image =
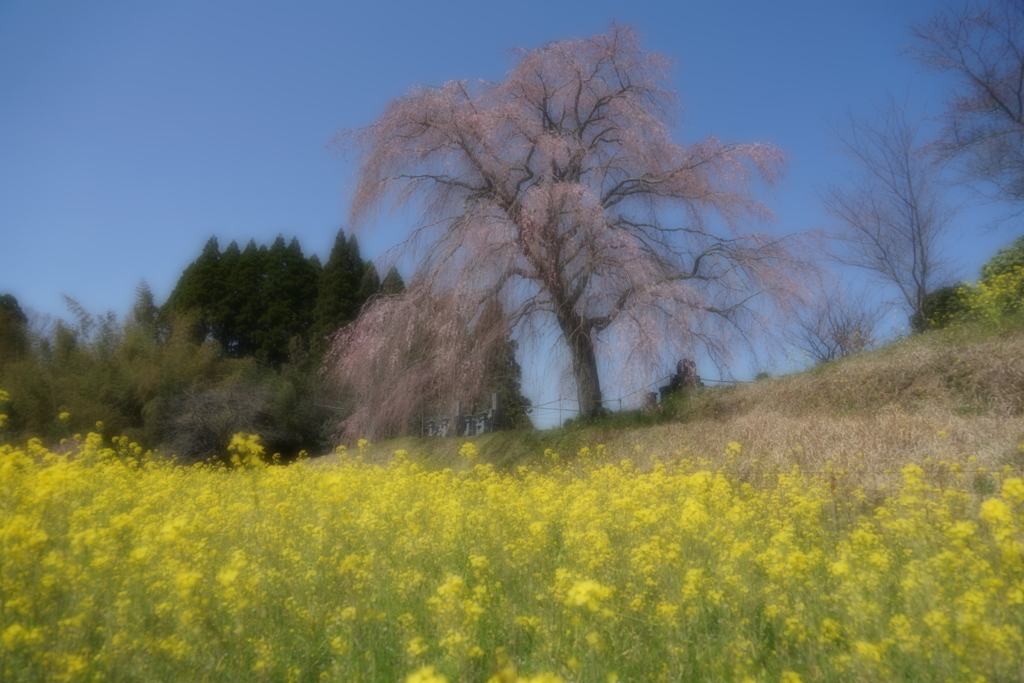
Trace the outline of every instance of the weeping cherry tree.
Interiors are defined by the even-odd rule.
[[[358,154],[359,168],[351,210],[352,226],[364,225],[384,206],[413,208],[422,218],[402,245],[418,266],[403,295],[378,298],[355,324],[337,334],[327,366],[337,379],[355,388],[363,408],[342,425],[344,431],[396,429],[408,421],[416,400],[478,390],[489,353],[510,334],[526,335],[552,324],[571,364],[581,415],[600,411],[602,392],[598,368],[598,350],[638,368],[656,361],[666,348],[723,363],[736,344],[764,331],[772,310],[790,305],[797,295],[794,277],[799,265],[786,238],[743,230],[745,226],[772,216],[751,191],[755,180],[772,186],[781,176],[784,154],[770,144],[724,144],[713,137],[685,146],[671,136],[680,107],[669,85],[669,59],[642,50],[635,30],[614,24],[606,35],[551,43],[538,49],[518,51],[508,76],[500,82],[454,81],[439,87],[418,87],[389,103],[380,118],[366,128],[341,133],[340,141]],[[499,323],[481,313],[487,308],[504,312]],[[477,329],[486,316],[488,330]]]

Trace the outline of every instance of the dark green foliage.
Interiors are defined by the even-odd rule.
[[[357,317],[360,309],[366,298],[363,292],[363,281],[366,267],[360,255],[358,243],[354,235],[346,238],[343,230],[338,230],[329,258],[320,275],[318,292],[313,314],[313,321],[309,341],[314,348],[325,348],[324,337],[334,332]]]
[[[380,294],[388,296],[399,294],[405,290],[405,284],[403,279],[395,266],[392,266],[383,280],[380,285]]]
[[[982,267],[981,277],[984,282],[997,276],[1012,272],[1015,267],[1019,266],[1024,267],[1024,236],[1021,236],[1008,246],[998,250],[995,256]]]
[[[364,265],[363,278],[362,278],[360,295],[363,301],[366,301],[380,292],[381,286],[381,281],[375,265],[372,261],[366,261]]]
[[[0,311],[4,311],[9,316],[11,320],[21,325],[26,325],[28,321],[27,317],[20,307],[16,298],[12,295],[8,294],[0,295]]]
[[[165,310],[170,315],[188,313],[194,317],[194,331],[197,343],[209,338],[218,338],[223,336],[223,313],[225,282],[218,242],[215,236],[209,239],[198,258],[186,268],[165,305]]]
[[[318,340],[355,319],[368,297],[398,295],[404,290],[404,281],[394,267],[381,282],[373,263],[362,260],[356,238],[339,232],[326,266],[304,256],[297,240],[280,237],[268,248],[250,241],[243,250],[233,241],[221,252],[216,238],[210,238],[198,258],[185,270],[167,302],[159,308],[147,283],[140,281],[132,307],[122,322],[111,313],[93,316],[72,299],[66,298],[71,321],[31,325],[12,295],[0,295],[0,386],[12,396],[5,406],[7,435],[17,441],[39,436],[51,445],[63,438],[96,430],[99,421],[106,435],[126,435],[146,448],[157,448],[188,463],[223,454],[234,432],[259,433],[268,454],[279,453],[286,462],[304,451],[316,455],[332,449],[332,430],[349,409],[351,400],[318,376],[325,345]],[[529,426],[529,402],[520,392],[521,370],[515,358],[515,343],[509,340],[495,357],[492,390],[500,392],[508,427]]]
[[[972,320],[970,304],[964,294],[971,288],[958,285],[950,285],[929,293],[926,298],[926,309],[929,313],[927,323],[919,316],[913,316],[911,323],[915,330],[932,329],[941,329]],[[1012,273],[1016,267],[1024,267],[1024,235],[1006,247],[1000,249],[981,269],[980,283],[992,286],[998,277]]]
[[[303,255],[298,242],[294,237],[286,247],[283,237],[279,236],[266,254],[265,267],[265,277],[261,294],[262,313],[260,317],[255,340],[257,344],[256,358],[277,367],[288,360],[289,341],[294,337],[304,338],[309,332],[313,319],[313,310],[317,298],[318,274],[313,266]]]
[[[926,295],[926,308],[929,312],[929,318],[927,322],[919,315],[914,315],[911,319],[911,324],[914,330],[920,331],[926,329],[940,329],[945,328],[964,315],[966,308],[959,294],[960,285],[951,285],[932,291]]]
[[[9,294],[0,295],[0,366],[10,363],[16,363],[28,353],[29,347],[27,328],[28,319],[20,307],[15,297]]]
[[[186,269],[165,306],[166,315],[188,314],[194,317],[197,343],[209,339],[216,340],[228,356],[234,358],[257,358],[260,362],[276,367],[287,361],[289,344],[294,337],[307,339],[313,323],[321,273],[315,263],[304,256],[296,238],[287,243],[280,235],[269,249],[250,241],[243,252],[234,241],[221,254],[218,250],[216,238],[211,238],[198,259]]]
[[[147,448],[159,448],[169,454],[175,451],[185,462],[205,458],[224,445],[224,431],[254,431],[262,436],[269,453],[280,453],[285,461],[294,458],[300,450],[319,454],[330,449],[330,407],[340,402],[326,393],[315,373],[316,365],[296,342],[287,347],[288,353],[299,357],[299,363],[284,362],[278,369],[257,363],[254,358],[230,358],[216,339],[199,340],[204,324],[196,314],[158,315],[148,286],[140,284],[131,313],[120,323],[111,315],[91,316],[69,299],[75,322],[59,322],[45,331],[27,336],[27,353],[20,358],[0,365],[0,384],[12,397],[3,409],[9,416],[5,432],[16,441],[38,436],[52,445],[61,438],[96,430],[96,421],[102,421],[105,435],[125,435]],[[71,415],[66,422],[57,418],[64,411]]]
[[[501,306],[495,302],[486,307],[477,323],[473,334],[478,338],[477,342],[494,347],[485,371],[487,376],[487,392],[497,392],[502,418],[498,429],[517,429],[532,428],[532,423],[528,415],[533,403],[522,394],[522,369],[516,358],[518,343],[512,338]]]
[[[221,341],[227,354],[234,358],[246,358],[255,356],[260,346],[257,338],[260,328],[263,304],[262,299],[266,269],[267,247],[257,246],[254,240],[250,240],[245,249],[236,256],[230,256],[231,270],[229,276],[230,288],[225,294],[225,308],[231,314],[225,336]]]
[[[518,343],[510,338],[496,353],[492,368],[491,383],[492,390],[497,392],[502,414],[501,429],[527,429],[533,426],[528,414],[532,408],[532,402],[522,394],[522,369],[516,358]]]

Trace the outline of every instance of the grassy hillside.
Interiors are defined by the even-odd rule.
[[[684,458],[701,458],[713,467],[729,464],[745,479],[797,465],[806,473],[842,472],[849,482],[876,489],[906,462],[918,462],[936,469],[967,471],[984,486],[985,472],[1007,467],[1020,472],[1024,462],[1024,327],[994,331],[972,329],[940,330],[901,340],[876,350],[815,367],[809,371],[728,388],[707,388],[676,399],[656,414],[624,413],[591,424],[546,431],[497,433],[471,438],[483,461],[508,469],[542,460],[547,449],[571,461],[583,447],[615,464],[627,457],[643,468],[656,459],[666,463]],[[458,468],[467,466],[457,452],[465,440],[406,437],[369,445],[363,456],[373,462],[388,462],[397,449],[413,453],[436,466]],[[742,456],[730,460],[725,448],[732,442],[740,444]]]

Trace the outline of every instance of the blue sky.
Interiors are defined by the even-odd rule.
[[[908,28],[941,10],[944,3],[920,0],[840,2],[806,0],[687,2],[527,1],[512,3],[444,2],[95,2],[0,1],[0,293],[13,293],[25,307],[57,316],[66,315],[60,294],[72,295],[91,311],[127,311],[139,280],[145,278],[161,303],[207,239],[269,242],[278,234],[297,235],[305,251],[325,260],[337,228],[344,225],[352,165],[328,146],[336,131],[370,124],[387,102],[417,84],[440,84],[451,79],[500,79],[510,66],[506,48],[539,46],[549,41],[602,33],[612,20],[637,27],[647,48],[678,60],[674,78],[686,116],[676,135],[682,143],[713,135],[727,142],[771,142],[790,154],[787,181],[768,201],[779,217],[778,231],[791,233],[823,226],[814,185],[841,180],[845,167],[828,127],[849,109],[864,114],[890,90],[937,115],[950,82],[924,72],[899,50],[912,40]],[[963,277],[971,278],[995,249],[1021,234],[1016,220],[994,231],[981,227],[998,212],[992,207],[963,211],[949,245]],[[375,233],[360,235],[365,255],[376,256],[402,239],[405,224],[384,220]]]

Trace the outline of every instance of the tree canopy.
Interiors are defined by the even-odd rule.
[[[383,298],[372,307],[394,309],[369,313],[338,338],[332,359],[335,377],[373,393],[376,379],[358,377],[379,360],[366,356],[368,348],[386,358],[411,335],[409,312],[428,310],[414,319],[433,327],[435,335],[471,334],[487,304],[500,303],[506,317],[493,342],[551,324],[570,358],[581,414],[600,411],[602,396],[597,360],[598,345],[618,343],[624,359],[650,367],[668,344],[678,352],[724,361],[734,343],[762,330],[768,304],[785,306],[795,292],[790,244],[774,235],[743,231],[746,221],[771,217],[768,209],[752,195],[752,180],[773,184],[782,173],[783,153],[769,144],[724,144],[714,138],[683,146],[671,137],[679,103],[668,85],[669,59],[643,51],[632,28],[614,25],[606,35],[555,42],[534,50],[521,50],[506,78],[499,82],[452,81],[440,87],[419,87],[388,103],[381,117],[366,128],[340,136],[359,153],[358,178],[350,216],[353,226],[366,221],[383,203],[418,204],[423,218],[404,243],[419,264],[402,297]],[[430,384],[437,391],[472,392],[494,350],[478,343],[471,347],[448,338],[448,349],[388,380],[394,393]],[[403,420],[401,400],[378,395],[374,421]]]
[[[314,321],[310,337],[315,342],[332,333],[356,318],[365,299],[362,290],[362,285],[366,267],[360,255],[358,241],[354,235],[346,236],[343,229],[339,229],[327,262],[322,269],[316,301],[313,312]]]
[[[234,358],[254,357],[275,367],[288,360],[291,341],[298,336],[307,345],[316,323],[316,307],[324,271],[314,261],[305,257],[296,238],[287,241],[280,235],[269,248],[250,241],[242,251],[234,241],[221,253],[215,236],[208,241],[199,257],[185,270],[164,307],[164,315],[187,314],[195,317],[196,341],[215,339],[228,356]],[[320,325],[333,324],[325,312],[325,319]],[[332,287],[328,284],[323,287],[328,293]]]

